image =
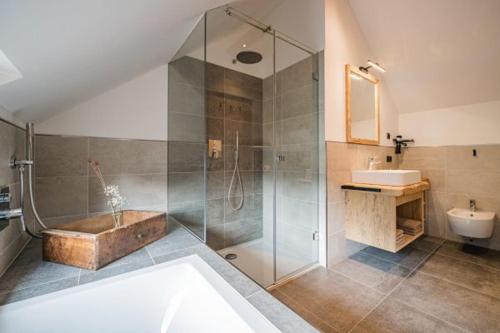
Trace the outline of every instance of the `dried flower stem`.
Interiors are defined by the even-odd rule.
[[[106,185],[104,178],[100,169],[99,164],[97,161],[88,160],[89,165],[90,165],[97,177],[103,189],[103,191],[108,200],[106,201],[113,211],[112,216],[115,224],[115,228],[120,226],[121,208],[123,201],[124,203],[124,198],[121,197],[118,186],[114,185]]]

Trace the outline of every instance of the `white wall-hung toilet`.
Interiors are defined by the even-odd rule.
[[[468,209],[454,208],[447,212],[448,220],[453,231],[457,234],[465,237],[474,238],[490,238],[493,233],[495,214],[494,212],[476,211],[472,211]]]

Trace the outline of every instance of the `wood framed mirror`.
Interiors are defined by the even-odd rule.
[[[380,141],[380,122],[379,115],[380,111],[379,100],[379,80],[371,74],[363,72],[354,66],[347,64],[345,68],[346,100],[346,142],[370,145],[379,145]]]

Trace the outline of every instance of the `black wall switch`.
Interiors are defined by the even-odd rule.
[[[477,151],[478,150],[474,149],[471,151],[473,152],[473,156],[476,157],[477,157]]]
[[[386,155],[386,161],[387,163],[391,163],[392,161],[392,156],[388,155],[387,157]]]

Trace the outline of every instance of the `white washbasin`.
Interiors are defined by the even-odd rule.
[[[369,184],[378,185],[401,186],[413,184],[417,183],[421,181],[421,172],[417,170],[353,170],[352,173],[352,182],[357,183]]]
[[[470,209],[454,208],[447,212],[447,214],[452,230],[457,234],[465,237],[480,238],[487,238],[491,237],[493,233],[495,214],[494,212],[478,211],[472,212]]]
[[[98,332],[121,333],[138,333],[210,332],[225,333],[280,332],[277,328],[198,256],[194,255],[173,261],[91,283],[9,304],[0,307],[0,332],[5,333],[65,333],[69,332],[80,333]]]

